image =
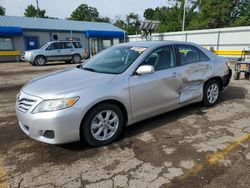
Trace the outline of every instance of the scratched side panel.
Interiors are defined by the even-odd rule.
[[[214,72],[214,67],[212,62],[210,61],[206,61],[208,62],[202,62],[190,64],[186,65],[182,67],[182,72],[180,77],[181,81],[180,96],[180,103],[183,103],[193,99],[197,98],[203,94],[203,88],[205,81],[212,77]]]

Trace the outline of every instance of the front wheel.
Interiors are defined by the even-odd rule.
[[[45,57],[43,56],[37,56],[35,59],[33,64],[37,66],[42,66],[46,65],[47,61]]]
[[[204,92],[203,100],[204,101],[202,101],[205,106],[211,106],[215,105],[218,101],[220,92],[220,85],[218,81],[216,80],[211,80],[209,81],[205,84],[203,94]]]
[[[113,104],[109,103],[103,103],[98,105],[88,113],[81,127],[82,131],[82,135],[86,142],[91,145],[94,146],[102,146],[110,143],[118,138],[121,133],[124,126],[124,119],[123,114],[119,107]]]

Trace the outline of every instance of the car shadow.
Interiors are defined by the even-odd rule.
[[[123,140],[154,129],[158,128],[167,124],[169,124],[178,120],[179,118],[183,118],[190,115],[195,114],[202,115],[206,113],[202,111],[208,108],[201,105],[203,104],[199,103],[195,103],[175,110],[141,121],[125,128],[121,136],[115,143],[119,145]],[[224,102],[236,100],[240,99],[244,99],[248,91],[245,88],[236,86],[229,86],[226,91],[224,91],[219,100],[217,106]],[[58,146],[68,150],[77,151],[81,151],[92,148],[94,148],[85,143],[80,142],[76,142],[74,143],[66,144]]]

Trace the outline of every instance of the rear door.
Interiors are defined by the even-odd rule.
[[[176,46],[180,67],[180,79],[181,83],[180,88],[180,103],[183,103],[194,99],[199,97],[204,94],[203,93],[203,86],[205,81],[211,76],[213,72],[213,68],[212,63],[207,55],[204,54],[201,50],[196,47],[192,45],[180,44],[176,45]]]
[[[151,65],[155,67],[155,72],[151,74],[142,75],[138,75],[134,74],[129,79],[130,92],[131,102],[133,117],[136,119],[140,119],[154,114],[158,114],[167,110],[168,107],[174,106],[179,104],[179,88],[178,67],[176,67],[176,61],[173,46],[169,45],[155,50],[140,64],[143,65]]]
[[[74,51],[73,44],[70,42],[61,42],[62,47],[61,54],[61,60],[71,60],[74,53]]]

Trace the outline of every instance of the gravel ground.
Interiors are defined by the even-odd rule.
[[[199,104],[194,104],[138,123],[125,129],[120,139],[114,143],[104,147],[94,148],[80,142],[59,146],[49,145],[35,141],[27,137],[19,128],[15,113],[15,99],[16,95],[24,83],[34,77],[67,67],[76,65],[57,63],[42,67],[34,67],[26,63],[0,63],[0,187],[92,187],[102,187],[106,188],[113,187],[188,187],[192,188],[199,187],[211,188],[216,187],[224,188],[250,187],[250,175],[249,171],[250,161],[250,82],[246,80],[232,81],[229,88],[222,94],[219,102],[216,106],[209,108],[203,107]]]

